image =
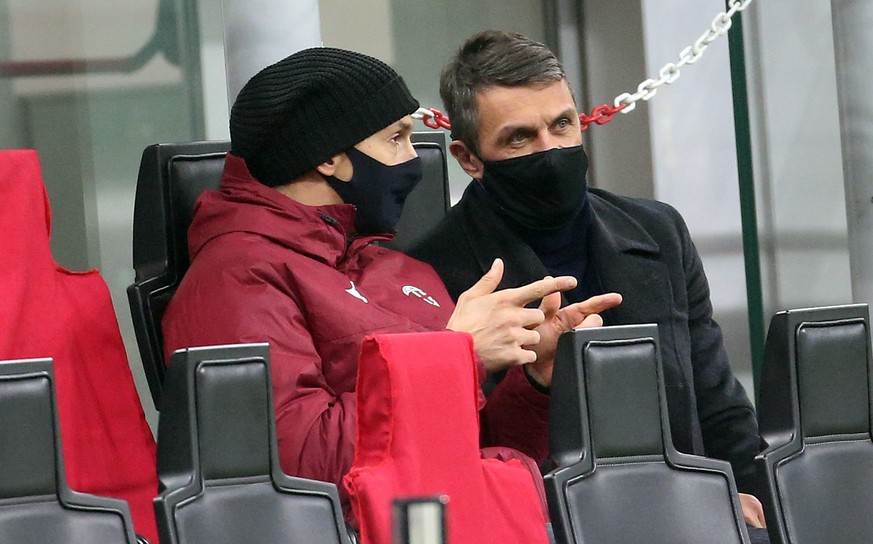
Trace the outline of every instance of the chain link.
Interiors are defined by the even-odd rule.
[[[634,110],[639,100],[647,101],[654,97],[660,87],[674,82],[679,78],[681,69],[687,65],[693,64],[699,60],[708,46],[718,38],[726,34],[731,27],[734,15],[738,12],[745,10],[754,0],[730,0],[728,11],[718,14],[713,20],[708,30],[696,40],[692,45],[687,47],[680,52],[678,63],[669,63],[662,68],[657,79],[650,78],[640,83],[635,93],[626,92],[617,96],[613,102],[616,107],[623,106],[621,112],[626,114]]]
[[[602,125],[611,121],[614,115],[620,112],[625,114],[634,110],[639,100],[647,101],[654,97],[661,86],[673,83],[680,77],[682,68],[697,62],[711,43],[728,32],[732,25],[734,15],[746,9],[754,0],[730,0],[728,11],[718,14],[713,20],[709,29],[692,44],[681,51],[678,63],[668,63],[659,70],[657,78],[649,78],[639,84],[635,93],[624,92],[614,99],[613,105],[603,104],[594,108],[590,115],[583,113],[579,115],[582,132],[586,131],[592,123]],[[432,108],[420,108],[412,114],[413,118],[422,120],[425,125],[434,129],[444,128],[451,129],[450,120],[439,110]]]
[[[602,125],[611,121],[614,115],[622,110],[625,106],[611,106],[607,104],[602,104],[602,105],[595,107],[590,115],[583,113],[579,114],[580,123],[582,132],[584,132],[590,127],[591,123]]]
[[[441,111],[434,108],[427,108],[421,107],[410,115],[415,119],[420,119],[428,127],[434,129],[444,128],[450,130],[451,126],[449,118],[444,115]]]

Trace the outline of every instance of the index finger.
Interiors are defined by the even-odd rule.
[[[564,308],[564,310],[575,312],[577,311],[586,314],[599,313],[611,308],[619,305],[622,301],[621,295],[617,293],[605,293],[607,294],[597,295],[580,302],[572,304]]]
[[[554,278],[548,277],[517,288],[507,289],[503,291],[509,298],[510,301],[518,305],[523,306],[530,302],[541,299],[550,294],[556,292],[563,292],[575,288],[577,284],[577,280],[571,276],[562,276]]]

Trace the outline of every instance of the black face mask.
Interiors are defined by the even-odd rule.
[[[328,183],[345,202],[356,206],[355,227],[358,234],[376,234],[392,232],[401,215],[406,198],[416,185],[422,178],[422,168],[421,161],[418,157],[394,166],[388,166],[351,147],[346,153],[354,167],[351,181],[343,181],[331,176],[326,176]]]
[[[547,230],[559,228],[574,218],[584,206],[587,199],[587,184],[586,177],[588,160],[582,145],[568,148],[556,148],[545,151],[499,161],[483,161],[484,166],[482,183],[488,195],[507,219],[525,228],[535,230]]]

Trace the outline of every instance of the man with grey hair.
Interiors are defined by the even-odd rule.
[[[447,217],[411,254],[435,266],[453,298],[474,284],[495,257],[507,263],[500,287],[514,287],[547,275],[570,275],[579,279],[577,287],[562,294],[564,304],[580,301],[611,290],[624,296],[622,305],[601,313],[605,324],[658,323],[662,357],[673,440],[679,451],[729,460],[735,474],[747,523],[758,528],[765,526],[761,504],[750,494],[754,489],[754,457],[763,447],[752,405],[730,367],[719,327],[712,317],[709,289],[703,266],[680,214],[668,205],[657,201],[629,198],[586,187],[587,156],[584,151],[575,100],[560,62],[547,47],[518,34],[487,30],[467,40],[441,75],[440,91],[452,125],[451,153],[473,180]],[[548,397],[552,368],[528,366],[524,368],[529,382],[541,392],[540,402],[529,404],[524,421],[515,422],[527,432],[494,438],[543,462],[548,453]],[[500,414],[487,414],[482,421],[484,434],[506,428]],[[765,530],[758,535],[766,541]]]

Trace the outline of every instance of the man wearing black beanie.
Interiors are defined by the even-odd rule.
[[[512,411],[537,393],[525,377],[522,366],[551,365],[559,332],[574,326],[600,324],[599,312],[620,302],[618,295],[608,294],[557,311],[558,293],[576,287],[574,277],[545,278],[515,289],[493,292],[504,271],[500,259],[454,306],[441,281],[430,266],[372,242],[391,239],[406,197],[421,177],[421,164],[411,143],[412,113],[419,107],[399,75],[379,59],[332,47],[300,51],[262,70],[245,85],[232,108],[230,124],[232,148],[226,159],[220,190],[206,192],[198,202],[188,236],[192,263],[168,308],[163,323],[166,354],[188,346],[269,341],[281,466],[288,474],[338,483],[352,465],[356,430],[355,387],[360,344],[367,334],[451,329],[470,333],[485,372],[505,371],[517,379],[505,379],[499,386],[511,402],[491,402],[484,409]],[[526,309],[524,305],[544,297],[542,309]],[[421,296],[408,296],[402,288],[411,284]]]

